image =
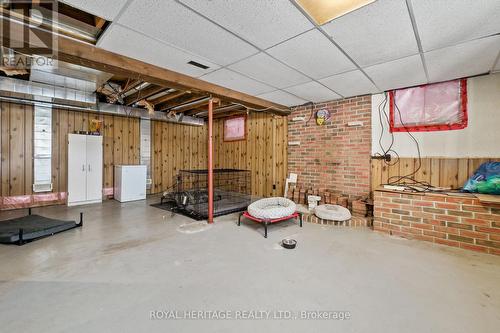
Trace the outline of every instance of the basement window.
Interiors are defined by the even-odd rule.
[[[151,121],[147,119],[141,119],[140,122],[140,165],[147,165],[147,189],[150,189],[152,181],[151,180]]]
[[[33,192],[47,192],[52,190],[51,173],[52,134],[52,109],[49,107],[45,107],[35,106],[34,113],[34,149],[33,153],[34,165],[34,177]]]
[[[389,92],[390,100],[390,132],[444,131],[447,130],[454,130],[466,128],[468,123],[467,106],[467,79],[461,79],[416,87],[396,90]]]

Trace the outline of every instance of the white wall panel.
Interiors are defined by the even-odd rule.
[[[500,153],[497,142],[500,142],[500,131],[497,130],[500,123],[500,113],[498,109],[500,102],[500,73],[468,79],[468,111],[469,123],[466,129],[459,130],[428,132],[416,132],[412,133],[419,143],[422,156],[426,157],[451,157],[455,158],[466,157],[498,157]],[[381,152],[378,141],[381,133],[381,127],[379,123],[378,106],[383,99],[383,94],[372,95],[372,154]],[[415,144],[406,132],[394,133],[395,141],[393,148],[402,157],[418,157]],[[382,141],[385,147],[389,147],[390,137],[386,129]]]

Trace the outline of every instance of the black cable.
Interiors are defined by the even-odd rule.
[[[387,105],[388,99],[388,95],[386,91],[384,94],[384,100],[379,104],[378,108],[379,116],[379,120],[381,131],[379,138],[379,145],[383,153],[384,154],[376,153],[375,156],[383,157],[384,163],[388,166],[393,166],[399,163],[399,154],[394,150],[392,148],[395,142],[394,133],[389,130],[388,132],[391,136],[391,142],[387,150],[383,146],[382,141],[384,134],[384,124],[382,116],[382,113],[388,125],[389,123],[389,117],[385,110]],[[391,151],[395,156],[396,154],[396,159],[392,163],[384,158],[386,155],[390,155]]]
[[[422,161],[420,147],[418,141],[411,133],[402,119],[401,111],[398,106],[396,100],[396,92],[394,95],[394,106],[397,110],[400,122],[406,132],[415,143],[418,155],[418,167],[414,171],[407,175],[403,175],[393,176],[388,179],[390,185],[404,185],[409,187],[418,192],[432,191],[433,186],[430,183],[422,181],[417,181],[414,177],[422,167]],[[411,186],[415,186],[419,185],[425,189],[422,190]],[[402,180],[409,180],[411,183],[405,182],[401,183]],[[392,181],[390,180],[396,177],[396,180]]]
[[[309,119],[306,121],[306,125],[307,127],[309,122],[312,118],[314,113],[314,103],[312,102],[308,102],[310,103],[306,103],[305,105],[310,104],[311,106],[311,110]]]
[[[393,185],[403,185],[417,192],[424,192],[433,191],[433,186],[427,182],[423,181],[417,181],[414,177],[422,167],[422,161],[420,147],[418,141],[410,132],[403,120],[401,112],[396,102],[395,93],[394,96],[394,106],[398,113],[399,120],[406,132],[414,142],[416,146],[418,155],[418,166],[414,171],[407,175],[401,175],[389,177],[388,184]],[[389,167],[394,166],[400,163],[400,157],[396,150],[393,148],[395,141],[394,133],[389,130],[391,137],[390,146],[386,149],[383,147],[382,140],[385,132],[384,121],[390,126],[390,118],[387,113],[386,108],[388,101],[388,95],[386,91],[384,94],[384,100],[379,103],[378,107],[380,127],[381,127],[381,133],[379,137],[379,145],[383,154],[377,153],[374,155],[384,157],[384,163]],[[394,154],[395,156],[394,162],[386,161],[385,156],[389,154],[390,155]]]

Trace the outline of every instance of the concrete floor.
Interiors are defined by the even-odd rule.
[[[500,325],[500,257],[479,254],[416,241],[410,241],[379,234],[366,229],[353,229],[307,224],[301,230],[297,225],[285,224],[271,227],[268,240],[261,236],[262,229],[253,224],[235,225],[236,215],[218,218],[212,227],[202,232],[189,234],[179,232],[179,226],[193,221],[149,206],[144,202],[121,204],[108,200],[102,204],[74,208],[58,207],[37,209],[33,212],[60,218],[76,218],[80,210],[85,212],[85,224],[83,228],[59,234],[21,247],[0,245],[0,331],[37,332],[231,332],[282,331],[403,332],[498,332]],[[351,318],[347,320],[150,320],[150,311],[175,311],[181,316],[186,311],[210,310],[229,311],[226,315],[235,317],[238,311],[291,311],[291,315],[308,310],[333,311],[349,311]],[[283,250],[277,243],[286,236],[292,236],[299,241],[296,250]],[[2,213],[1,219],[7,218],[18,213]]]

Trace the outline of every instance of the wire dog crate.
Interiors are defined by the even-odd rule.
[[[214,216],[219,216],[229,214],[235,212],[244,211],[251,202],[251,176],[250,171],[234,169],[213,169],[214,199]],[[180,170],[177,176],[176,186],[176,190],[173,196],[178,210],[189,216],[199,220],[208,218],[208,170]]]

